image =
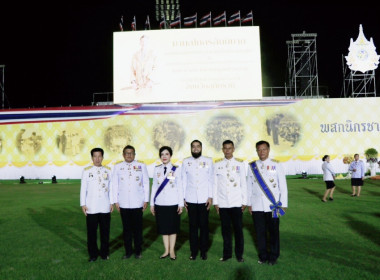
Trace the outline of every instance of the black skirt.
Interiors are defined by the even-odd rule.
[[[165,235],[178,234],[180,230],[180,214],[179,216],[177,212],[178,208],[178,205],[166,206],[155,205],[155,214],[158,234]]]

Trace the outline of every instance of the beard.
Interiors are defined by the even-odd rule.
[[[197,153],[191,152],[192,156],[195,158],[199,158],[201,156],[202,152]]]

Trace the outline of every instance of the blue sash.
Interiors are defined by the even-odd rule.
[[[258,167],[257,166],[255,161],[254,161],[250,163],[250,165],[251,169],[260,187],[264,193],[265,195],[271,203],[270,208],[272,212],[272,217],[275,218],[279,218],[279,216],[285,215],[285,211],[281,208],[282,204],[281,201],[276,202],[274,196],[271,191],[268,187],[264,179],[263,179]]]
[[[154,204],[155,202],[157,197],[167,184],[169,181],[170,180],[166,177],[157,190],[157,191],[154,198]],[[173,165],[171,169],[172,172],[174,173],[176,169],[177,168]]]

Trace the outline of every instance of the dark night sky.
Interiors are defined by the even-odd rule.
[[[118,30],[119,16],[124,15],[125,26],[129,31],[132,18],[136,15],[138,29],[143,29],[146,15],[150,15],[152,29],[157,29],[158,24],[155,19],[155,0],[125,1],[68,1],[56,1],[49,5],[36,3],[20,4],[16,3],[0,8],[0,64],[5,64],[5,81],[6,107],[16,108],[52,106],[83,105],[91,105],[93,92],[111,92],[113,85],[113,41],[113,32]],[[243,15],[253,10],[254,24],[260,26],[263,86],[283,86],[286,81],[287,41],[291,39],[291,34],[305,32],[318,34],[317,41],[319,82],[320,86],[327,86],[330,97],[340,97],[343,82],[342,63],[342,54],[347,55],[350,38],[356,40],[359,30],[359,24],[363,24],[364,32],[368,40],[372,36],[376,47],[380,44],[380,10],[377,6],[371,7],[370,2],[365,2],[366,5],[339,3],[335,1],[312,1],[316,4],[306,3],[310,1],[285,1],[199,0],[193,1],[180,1],[182,18],[198,11],[199,18],[211,10],[214,16],[226,10],[228,17],[239,9]],[[380,80],[376,72],[376,81]]]

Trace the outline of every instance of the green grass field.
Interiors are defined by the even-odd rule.
[[[346,180],[336,180],[337,187],[334,202],[321,203],[325,185],[322,179],[288,179],[289,197],[289,208],[286,215],[281,218],[281,254],[277,266],[258,265],[252,219],[248,212],[244,213],[245,263],[238,263],[235,258],[223,263],[217,261],[222,255],[222,239],[219,219],[213,208],[210,216],[211,244],[207,261],[203,261],[199,258],[195,261],[189,261],[188,218],[186,213],[182,214],[181,232],[178,237],[177,246],[177,261],[168,259],[158,260],[163,248],[161,237],[157,235],[153,216],[147,210],[144,215],[144,246],[143,257],[140,261],[135,259],[121,260],[124,251],[121,233],[122,227],[119,213],[113,212],[111,220],[111,249],[110,260],[106,261],[99,259],[94,263],[87,263],[86,233],[85,218],[79,206],[79,180],[63,181],[58,180],[58,184],[40,184],[28,181],[22,185],[15,181],[0,181],[0,279],[293,279],[379,279],[380,243],[380,181],[366,180],[360,199],[350,197],[350,182]]]

